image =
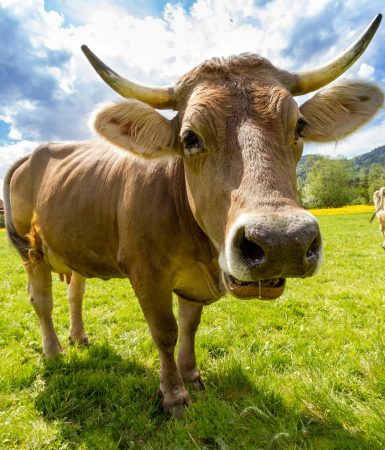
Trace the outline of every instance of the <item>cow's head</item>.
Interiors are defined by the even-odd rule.
[[[164,89],[143,87],[122,78],[101,62],[86,46],[82,49],[100,76],[119,93],[131,100],[107,107],[96,115],[95,129],[113,143],[145,158],[155,158],[167,155],[176,155],[184,159],[188,198],[195,219],[217,249],[225,283],[229,291],[240,298],[276,298],[284,291],[286,277],[310,277],[316,270],[320,260],[322,244],[317,221],[298,204],[296,188],[296,166],[301,156],[304,141],[328,142],[343,138],[369,120],[383,103],[383,93],[378,87],[364,82],[346,81],[329,86],[299,107],[293,97],[314,91],[330,83],[351,66],[368,45],[380,22],[382,16],[377,16],[364,35],[342,56],[317,70],[293,74],[278,69],[265,59],[255,55],[248,54],[222,59],[213,59],[205,62],[181,78],[173,88]],[[170,121],[153,109],[177,109],[178,115]]]

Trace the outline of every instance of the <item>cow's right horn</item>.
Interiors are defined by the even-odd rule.
[[[176,103],[176,97],[174,88],[159,88],[143,86],[130,81],[120,76],[100,60],[86,45],[82,45],[81,48],[86,57],[100,77],[113,89],[122,96],[126,98],[134,98],[143,102],[157,109],[175,109]]]
[[[361,36],[342,54],[327,64],[314,70],[300,72],[292,75],[292,79],[289,86],[290,91],[294,95],[303,95],[317,90],[333,81],[353,65],[354,63],[361,55],[367,47],[377,30],[382,18],[382,14],[378,14]]]

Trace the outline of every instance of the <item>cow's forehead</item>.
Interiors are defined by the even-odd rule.
[[[284,86],[288,73],[277,68],[270,63],[267,59],[256,54],[244,53],[239,55],[226,58],[213,58],[204,62],[187,73],[178,80],[175,86],[175,91],[178,97],[184,98],[199,84],[203,82],[219,83],[236,86],[244,80],[256,80],[275,82]]]
[[[203,63],[181,78],[177,84],[179,104],[180,117],[186,123],[198,122],[203,124],[203,122],[211,128],[221,126],[228,116],[251,119],[256,118],[260,121],[269,123],[277,119],[287,120],[291,116],[296,116],[297,106],[291,94],[282,82],[282,72],[277,69],[267,60],[257,55],[244,54],[239,56],[228,58],[215,58]]]

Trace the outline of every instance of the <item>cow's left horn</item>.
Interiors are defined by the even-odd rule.
[[[341,55],[327,64],[317,69],[310,71],[306,71],[293,74],[292,82],[288,86],[293,95],[302,95],[316,90],[328,84],[337,78],[355,63],[367,47],[374,35],[382,19],[382,15],[378,14],[368,27],[353,45],[352,45]]]
[[[157,109],[175,109],[176,103],[176,96],[173,88],[159,88],[143,86],[130,81],[120,76],[100,60],[86,45],[82,45],[81,48],[83,52],[95,70],[106,83],[120,95],[126,98],[134,98],[143,102]]]

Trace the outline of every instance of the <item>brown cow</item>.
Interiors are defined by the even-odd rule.
[[[6,223],[10,239],[26,263],[31,299],[42,328],[44,353],[49,356],[62,351],[52,320],[51,271],[73,275],[68,289],[71,323],[70,336],[75,343],[87,341],[81,314],[85,278],[129,277],[160,353],[160,385],[165,410],[179,418],[190,399],[183,381],[199,388],[203,386],[196,363],[194,341],[203,306],[217,300],[227,291],[240,299],[252,298],[275,299],[284,292],[286,277],[308,277],[318,269],[321,252],[321,239],[317,221],[298,204],[296,192],[296,167],[305,141],[328,142],[346,136],[368,121],[383,104],[383,93],[378,87],[364,82],[346,81],[332,85],[298,107],[292,96],[314,91],[331,82],[352,65],[368,45],[381,20],[379,15],[365,33],[345,54],[320,69],[294,74],[278,69],[264,58],[250,54],[206,61],[181,78],[173,88],[164,89],[143,87],[122,78],[106,66],[88,48],[82,47],[93,66],[107,83],[129,100],[106,107],[95,116],[95,128],[107,140],[43,145],[11,168],[5,180]],[[178,327],[172,309],[172,292],[179,297],[179,351],[176,362],[174,356]],[[179,113],[170,121],[153,109],[172,108]]]
[[[376,210],[371,219],[371,221],[372,221],[375,215],[376,215],[380,225],[380,230],[384,239],[382,246],[385,250],[385,187],[382,187],[382,188],[374,192],[373,197],[374,203]]]

